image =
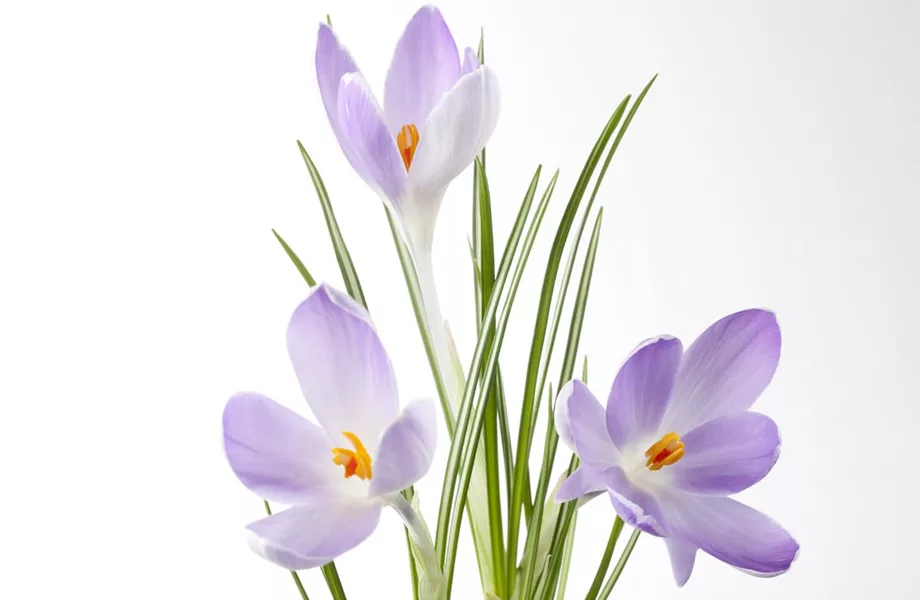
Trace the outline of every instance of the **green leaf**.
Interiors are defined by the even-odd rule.
[[[586,161],[556,232],[544,276],[529,359],[515,458],[514,473],[510,498],[507,534],[506,572],[509,579],[509,589],[514,589],[515,565],[517,556],[518,538],[525,483],[528,473],[528,462],[533,435],[535,414],[538,409],[535,405],[537,393],[537,378],[542,355],[550,306],[563,251],[577,211],[595,169],[606,146],[624,113],[629,97],[626,97],[613,113],[601,133]],[[534,504],[534,514],[538,507]],[[536,517],[533,513],[531,521]]]
[[[487,497],[489,534],[495,590],[500,596],[504,596],[504,548],[498,458],[498,402],[499,382],[489,381],[484,384],[491,387],[486,415],[483,453],[486,470],[486,491]],[[481,324],[484,309],[493,291],[495,262],[490,189],[485,169],[479,158],[474,161],[474,177],[473,250],[480,268],[477,290],[477,323]],[[493,335],[495,329],[489,328],[488,335]]]
[[[308,170],[322,208],[328,231],[336,256],[340,271],[349,295],[366,308],[367,305],[359,279],[346,244],[343,238],[324,184],[311,158],[300,141],[298,139],[297,144]]]
[[[594,579],[584,600],[595,600],[600,590],[609,565],[617,542],[624,525],[624,522],[618,515],[615,520],[603,554]]]
[[[446,532],[449,531],[449,540],[443,553],[443,563],[448,599],[450,594],[463,508],[465,504],[473,469],[478,441],[483,427],[490,385],[482,385],[474,405],[473,399],[476,389],[477,377],[470,377],[459,412],[457,433],[452,442],[442,493],[442,511],[439,515],[439,543],[441,548],[445,547]],[[480,335],[470,371],[471,375],[476,376],[484,369],[483,382],[491,381],[494,376],[506,326],[512,310],[515,297],[535,239],[557,180],[558,171],[553,177],[545,192],[529,229],[514,271],[500,316],[496,322],[497,300],[501,295],[512,261],[504,259],[514,254],[521,227],[517,226],[532,200],[536,179],[534,179],[523,204],[511,238],[511,245],[505,252],[492,296],[483,321],[483,331],[495,324],[494,341],[488,345],[489,335]],[[450,513],[450,529],[444,525],[442,516],[446,506]],[[455,488],[457,492],[457,503],[450,512]]]
[[[304,264],[294,251],[273,228],[272,232],[288,256],[308,285],[308,286],[312,287],[315,285],[315,281]]]
[[[640,530],[635,529],[611,574],[611,575],[600,594],[597,600],[607,600],[613,588],[617,582],[635,546],[641,532]]]
[[[570,325],[565,356],[559,380],[561,385],[570,380],[574,369],[575,359],[579,344],[598,245],[603,217],[603,207],[598,213],[586,255]],[[546,500],[558,439],[551,416],[547,424],[546,437],[542,467],[534,499],[534,513],[530,526],[525,547],[525,556],[527,552],[526,546],[532,546],[534,551],[530,553],[529,564],[525,564],[522,573],[523,593],[521,598],[530,598],[536,561],[535,549],[539,539],[542,522],[543,504]],[[556,539],[564,539],[564,532],[562,537],[558,537],[558,531],[553,533]]]

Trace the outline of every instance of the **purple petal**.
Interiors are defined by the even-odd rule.
[[[678,587],[683,587],[688,580],[692,572],[694,566],[697,549],[697,547],[683,539],[672,537],[668,537],[664,539],[668,550],[672,568],[672,572]]]
[[[314,288],[309,296],[294,312],[287,331],[288,350],[302,391],[319,423],[333,442],[346,443],[340,436],[347,431],[356,434],[368,449],[376,447],[382,432],[398,415],[398,393],[392,366],[366,311],[341,293],[323,284]]]
[[[410,21],[397,45],[386,79],[384,97],[386,119],[391,137],[395,137],[402,127],[411,124],[421,129],[433,108],[438,104],[445,93],[455,85],[460,75],[460,66],[458,50],[452,35],[439,10],[432,6],[426,6],[418,10]]]
[[[341,44],[333,30],[325,24],[321,24],[318,31],[315,64],[319,88],[329,122],[338,141],[348,160],[354,165],[355,159],[350,144],[343,134],[339,122],[339,86],[344,75],[351,73],[360,73],[359,69],[345,46]]]
[[[556,502],[565,502],[606,491],[607,487],[600,473],[588,466],[583,464],[564,481],[556,493],[555,498]]]
[[[606,424],[611,438],[620,450],[624,450],[631,441],[645,438],[657,432],[669,401],[672,388],[681,359],[682,349],[681,341],[668,335],[647,340],[635,350],[620,369],[613,384],[608,401],[606,413]]]
[[[354,169],[371,187],[397,205],[405,192],[407,179],[406,170],[395,141],[386,128],[382,110],[371,92],[364,77],[358,72],[344,75],[341,81],[338,94],[338,120],[342,136],[350,151],[346,153]]]
[[[464,58],[461,70],[461,76],[472,72],[479,68],[481,64],[475,51],[471,48],[467,47],[464,52]]]
[[[664,420],[666,429],[682,434],[703,423],[724,415],[749,409],[769,383],[778,365],[781,343],[780,331],[774,313],[765,310],[753,309],[733,314],[718,321],[708,328],[686,351],[677,376],[670,406]]]
[[[484,66],[462,77],[431,112],[423,126],[419,128],[419,143],[409,173],[409,186],[413,195],[422,201],[436,196],[473,161],[474,157],[484,148],[495,129],[500,111],[500,94],[497,78],[488,66]]]
[[[666,512],[674,536],[682,538],[718,559],[731,565],[756,575],[771,576],[780,574],[788,570],[798,553],[799,545],[788,532],[764,514],[730,498],[697,496],[676,492],[659,498]]]
[[[241,393],[230,398],[223,413],[223,431],[225,452],[232,469],[246,487],[264,499],[285,504],[297,504],[328,497],[335,492],[335,471],[330,459],[332,445],[323,430],[299,415],[265,396],[254,393]]]
[[[660,503],[654,496],[632,484],[626,476],[622,468],[618,467],[613,467],[606,470],[603,475],[611,502],[618,515],[627,523],[636,528],[648,533],[661,537],[669,535],[669,526]]]
[[[771,470],[779,455],[781,441],[777,426],[769,417],[748,411],[720,417],[698,427],[682,437],[685,453],[679,461],[668,468],[674,485],[686,492],[709,495],[727,495],[740,492],[758,482]]]
[[[604,409],[587,387],[580,380],[572,380],[563,387],[558,397],[555,412],[556,427],[561,439],[568,444],[584,463],[599,471],[618,463],[619,454],[606,429]]]
[[[377,527],[381,511],[380,505],[366,501],[339,498],[326,502],[294,507],[247,525],[249,546],[258,554],[273,563],[290,570],[308,569],[324,565],[364,541]]]
[[[376,453],[376,460],[373,466],[374,472],[369,491],[369,496],[380,496],[401,491],[413,484],[426,474],[431,465],[436,445],[436,434],[437,422],[434,404],[429,400],[420,400],[409,404],[396,421],[385,430]]]

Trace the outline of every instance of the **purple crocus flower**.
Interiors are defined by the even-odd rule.
[[[779,455],[780,437],[776,424],[768,417],[748,410],[771,380],[780,358],[781,334],[773,312],[748,309],[716,321],[684,353],[680,340],[667,336],[647,340],[634,351],[616,375],[605,410],[583,383],[573,379],[560,393],[556,408],[556,425],[560,436],[584,463],[561,487],[555,499],[561,502],[606,491],[618,515],[634,527],[666,540],[674,576],[680,587],[689,579],[698,549],[751,574],[770,577],[787,571],[800,548],[790,534],[767,516],[729,497],[757,483],[771,470]]]
[[[493,71],[479,63],[474,52],[467,47],[461,61],[456,43],[439,10],[432,6],[424,6],[412,17],[396,47],[385,82],[382,109],[352,57],[331,28],[320,24],[315,59],[318,83],[330,124],[345,155],[355,170],[375,191],[389,202],[401,219],[414,250],[420,252],[429,249],[440,204],[448,184],[466,168],[485,145],[495,129],[499,112],[499,87]]]
[[[366,311],[343,293],[320,284],[294,312],[287,330],[287,347],[303,393],[319,425],[313,423],[261,394],[240,392],[228,401],[223,415],[224,447],[231,467],[242,483],[262,498],[292,507],[248,525],[250,545],[259,555],[287,569],[306,569],[323,565],[366,539],[377,527],[382,505],[405,502],[397,493],[419,480],[429,469],[435,448],[436,426],[435,410],[432,401],[415,401],[399,412],[397,386],[392,366]]]

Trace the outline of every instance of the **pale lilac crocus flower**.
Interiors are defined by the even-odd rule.
[[[620,518],[634,527],[664,539],[669,551],[674,577],[680,587],[689,579],[698,549],[745,572],[762,576],[778,575],[789,569],[800,547],[790,534],[766,515],[729,497],[759,482],[771,469],[779,456],[780,436],[776,424],[768,417],[749,410],[771,380],[780,359],[781,335],[774,313],[754,309],[730,315],[711,325],[684,353],[680,340],[667,336],[647,340],[632,353],[615,378],[605,409],[581,381],[570,381],[560,393],[556,408],[556,426],[562,440],[581,458],[582,466],[559,488],[556,501],[565,501],[606,492]]]
[[[450,182],[468,167],[485,145],[495,129],[500,107],[498,82],[492,70],[480,64],[474,52],[468,47],[461,57],[451,32],[438,9],[426,5],[414,14],[398,42],[387,74],[381,107],[347,49],[342,45],[331,27],[320,25],[315,57],[316,72],[322,98],[331,126],[345,155],[355,170],[398,214],[415,254],[430,252],[435,221],[445,192]]]
[[[340,291],[319,284],[294,312],[287,329],[287,347],[300,387],[319,426],[259,393],[238,393],[228,401],[223,416],[224,448],[231,467],[242,483],[261,498],[291,507],[247,526],[249,544],[256,553],[287,570],[309,569],[325,564],[362,542],[376,529],[383,505],[393,505],[410,527],[418,544],[433,553],[427,531],[399,492],[417,482],[429,469],[435,448],[436,422],[434,404],[428,400],[414,401],[400,412],[394,370],[366,310]]]

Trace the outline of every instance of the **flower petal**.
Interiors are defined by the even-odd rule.
[[[439,10],[432,6],[425,6],[418,10],[407,25],[396,47],[386,79],[384,91],[385,114],[391,137],[395,137],[403,126],[413,124],[420,128],[439,101],[456,83],[460,75],[460,63],[458,49],[451,33]]]
[[[779,575],[789,569],[798,552],[799,545],[786,530],[762,513],[730,498],[697,496],[677,492],[659,497],[666,512],[674,537],[683,538],[719,560],[756,575],[765,576]]]
[[[695,562],[697,547],[683,539],[672,537],[663,538],[668,550],[672,568],[672,572],[678,587],[683,587],[688,580],[692,572]]]
[[[436,445],[436,433],[437,423],[435,407],[431,400],[419,400],[409,404],[403,411],[399,418],[384,431],[376,453],[376,460],[373,467],[374,473],[368,494],[373,497],[398,492],[410,486],[426,474],[431,465]]]
[[[339,498],[325,502],[296,506],[248,525],[248,542],[253,551],[273,563],[290,570],[308,569],[326,564],[365,540],[376,529],[381,513],[381,505],[364,500],[344,499]]]
[[[398,393],[392,366],[366,311],[342,293],[323,284],[314,288],[309,296],[294,312],[287,331],[287,346],[302,391],[319,423],[333,442],[344,442],[340,435],[347,431],[356,434],[367,448],[375,448],[382,432],[398,415]]]
[[[562,484],[554,497],[557,502],[564,502],[607,491],[607,487],[602,477],[601,473],[593,469],[587,465],[581,464]]]
[[[424,125],[419,128],[419,142],[408,176],[412,195],[420,201],[437,196],[445,187],[469,165],[486,144],[496,127],[500,109],[500,96],[497,78],[488,66],[483,66],[461,78],[432,111]]]
[[[361,72],[346,47],[340,43],[333,29],[325,24],[319,26],[315,59],[315,64],[319,89],[330,124],[337,139],[348,160],[354,165],[354,154],[348,141],[343,135],[339,122],[339,87],[343,76],[349,73],[356,73]]]
[[[629,357],[618,372],[610,392],[606,412],[606,424],[611,438],[622,452],[631,441],[644,438],[657,432],[668,405],[672,388],[681,361],[682,347],[681,341],[668,335],[644,341]]]
[[[555,415],[556,427],[561,439],[575,452],[584,463],[599,471],[618,463],[619,454],[606,429],[604,409],[585,384],[578,380],[570,380],[560,392],[556,404]]]
[[[267,397],[254,393],[241,393],[230,398],[223,413],[223,431],[225,452],[231,467],[243,485],[264,499],[285,504],[296,504],[331,496],[335,491],[334,471],[329,460],[331,444],[323,429]]]
[[[338,99],[338,121],[342,136],[351,153],[345,152],[354,169],[373,189],[387,198],[397,206],[406,189],[406,170],[393,136],[388,132],[382,111],[360,72],[343,75],[339,86]]]
[[[778,364],[781,345],[781,335],[774,313],[765,310],[753,309],[729,315],[710,326],[686,351],[675,382],[670,405],[664,421],[667,430],[683,434],[703,423],[727,414],[744,411],[750,408],[771,380]]]
[[[686,492],[709,495],[728,495],[740,492],[764,478],[778,459],[781,441],[777,426],[770,418],[761,414],[746,411],[717,418],[696,428],[682,437],[685,453],[681,459],[669,468],[674,486]]]
[[[648,533],[661,537],[669,535],[669,526],[662,508],[656,497],[632,484],[626,476],[622,468],[618,467],[612,467],[603,472],[603,477],[608,489],[608,494],[616,512],[625,522],[636,528]]]
[[[471,48],[467,47],[464,52],[464,57],[461,69],[461,76],[472,72],[479,68],[481,64],[475,51]]]

